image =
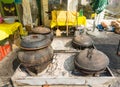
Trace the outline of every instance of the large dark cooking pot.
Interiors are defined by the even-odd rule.
[[[31,51],[20,50],[18,53],[18,58],[22,64],[24,66],[31,71],[38,73],[39,73],[46,68],[49,63],[52,62],[53,56],[53,51],[52,47],[49,46],[49,47],[44,48],[39,50]]]
[[[32,35],[27,36],[23,38],[22,37],[21,43],[22,44],[20,44],[22,49],[31,50],[39,49],[49,46],[51,44],[51,40],[45,36],[43,35],[34,34]]]
[[[79,35],[73,38],[72,42],[72,46],[75,48],[84,49],[85,48],[89,48],[93,47],[93,41],[89,36],[82,34],[80,35]]]
[[[74,60],[74,61],[76,68],[82,72],[86,73],[91,74],[103,71],[108,65],[109,63],[109,58],[103,53],[102,52],[95,49],[87,49],[80,51],[80,52],[76,57]]]
[[[52,40],[53,40],[53,35],[54,37],[53,30],[52,32],[49,28],[38,26],[40,27],[36,27],[32,29],[32,32],[36,34],[46,35],[44,36],[46,36]]]

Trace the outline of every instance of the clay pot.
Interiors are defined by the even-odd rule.
[[[24,66],[29,70],[37,74],[38,73],[42,72],[48,65],[48,64],[52,62],[53,56],[53,50],[51,46],[38,50],[30,51],[20,50],[18,53],[18,58],[23,66]]]
[[[85,48],[89,48],[93,47],[93,41],[89,36],[82,34],[83,35],[79,35],[73,38],[72,42],[72,46],[75,48],[84,49]]]
[[[27,36],[23,38],[22,38],[20,46],[21,46],[21,50],[18,53],[18,58],[23,66],[25,67],[27,72],[32,75],[33,75],[33,73],[36,74],[40,73],[41,72],[45,69],[46,69],[48,65],[52,62],[53,56],[53,50],[51,46],[50,47],[51,41],[47,36],[37,34],[33,34],[28,36]],[[32,74],[31,73],[32,71]]]
[[[106,70],[104,69],[108,66],[109,62],[109,58],[102,52],[98,50],[94,49],[84,49],[86,50],[81,50],[79,54],[76,56],[74,60],[76,68],[81,71],[88,74],[98,73],[104,70]]]

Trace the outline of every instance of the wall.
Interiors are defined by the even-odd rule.
[[[43,25],[48,26],[50,26],[50,21],[47,13],[46,13],[48,10],[48,0],[41,0],[41,6],[42,12],[41,10],[42,15],[41,13],[42,17],[42,21]]]

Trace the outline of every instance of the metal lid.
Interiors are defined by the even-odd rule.
[[[85,35],[79,35],[73,38],[73,43],[78,44],[76,45],[80,45],[87,46],[87,47],[93,45],[93,41],[89,36]]]
[[[34,33],[43,34],[47,34],[51,32],[49,28],[38,26],[40,27],[36,27],[32,29],[33,34]]]
[[[103,69],[107,67],[109,63],[109,58],[102,52],[95,49],[87,49],[80,51],[80,52],[75,59],[75,63],[76,65],[77,66],[83,69],[91,71],[98,71]]]
[[[39,49],[49,46],[51,44],[51,40],[47,37],[43,35],[33,34],[31,35],[29,35],[23,38],[22,37],[21,43],[22,44],[20,44],[22,49],[30,50]]]

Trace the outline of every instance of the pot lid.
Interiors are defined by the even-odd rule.
[[[80,52],[75,59],[75,64],[79,67],[86,70],[97,71],[101,70],[107,67],[109,63],[109,58],[102,52],[95,49],[87,49],[80,51]]]
[[[75,43],[79,45],[91,46],[93,44],[93,40],[88,36],[83,34],[81,35],[79,35],[73,38],[73,43]]]
[[[21,48],[28,50],[33,50],[31,49],[35,50],[33,49],[39,49],[49,46],[51,44],[51,40],[47,37],[43,35],[33,34],[32,35],[24,36],[26,37],[22,38],[21,42],[20,46],[21,44]]]
[[[36,27],[32,29],[32,32],[35,33],[43,34],[47,34],[51,32],[49,28],[38,26],[40,27]]]

